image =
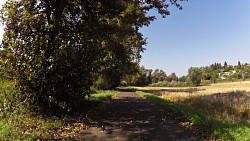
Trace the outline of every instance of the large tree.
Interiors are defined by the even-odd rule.
[[[0,52],[2,62],[4,67],[9,69],[7,75],[16,80],[17,84],[24,94],[24,97],[29,100],[33,105],[37,106],[42,110],[51,110],[62,109],[69,110],[88,94],[93,81],[93,74],[97,73],[108,82],[115,82],[107,79],[114,78],[116,83],[110,87],[116,86],[128,67],[134,62],[140,60],[140,52],[144,50],[142,46],[146,43],[139,30],[140,27],[149,25],[155,18],[154,16],[146,16],[147,11],[151,9],[156,8],[161,15],[165,16],[169,14],[168,5],[173,4],[181,9],[180,5],[175,1],[164,2],[165,0],[144,1],[130,0],[47,0],[10,0],[3,6],[1,19],[5,26],[5,31],[2,44],[3,51]]]
[[[77,103],[80,97],[84,97],[88,92],[91,85],[91,73],[95,68],[95,63],[99,56],[102,50],[99,40],[103,33],[96,34],[102,26],[98,21],[94,12],[98,7],[93,3],[86,1],[58,1],[48,0],[44,1],[28,0],[22,0],[20,1],[8,1],[4,6],[2,10],[2,20],[6,26],[2,45],[3,49],[1,56],[9,70],[9,75],[18,81],[18,85],[25,94],[26,97],[31,99],[33,104],[46,109],[64,109],[68,110]]]

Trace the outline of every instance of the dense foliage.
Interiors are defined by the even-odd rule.
[[[201,81],[201,77],[202,73],[199,69],[200,68],[193,68],[191,67],[188,71],[188,75],[190,80],[194,86],[196,86],[200,85]]]
[[[196,69],[196,73],[193,75],[200,76],[195,78],[196,79],[198,79],[199,77],[199,81],[203,82],[215,83],[218,82],[226,82],[249,79],[250,77],[250,65],[247,63],[241,64],[239,60],[237,65],[229,65],[225,60],[224,65],[221,65],[221,63],[216,63],[209,65],[211,66],[200,67],[194,68]],[[190,71],[193,72],[195,71]],[[190,72],[189,75],[190,77]],[[197,81],[198,81],[198,80],[194,80]]]
[[[167,2],[163,0],[148,1],[120,0],[113,1],[107,0],[92,0],[88,1],[76,0],[11,0],[6,2],[1,11],[1,19],[5,26],[5,31],[1,48],[3,49],[0,53],[1,69],[6,70],[5,77],[15,80],[17,85],[21,90],[25,99],[28,99],[36,109],[44,110],[53,112],[59,109],[69,111],[75,106],[79,104],[90,92],[90,88],[94,83],[98,88],[109,89],[119,85],[121,78],[126,74],[130,67],[139,62],[140,56],[140,52],[144,50],[143,46],[146,42],[139,30],[140,27],[149,25],[155,18],[154,16],[145,16],[150,9],[157,9],[159,13],[164,16],[169,15],[168,7],[170,3],[181,9],[181,6],[177,2],[171,0]]]
[[[30,111],[27,107],[28,102],[22,99],[22,94],[19,90],[15,88],[13,81],[5,80],[0,80],[0,141],[23,141],[46,140],[74,140],[75,134],[71,133],[78,133],[85,126],[86,122],[82,117],[85,117],[86,112],[84,114],[85,107],[82,107],[72,115],[63,116],[65,115],[53,116],[49,117]],[[91,94],[91,99],[84,105],[89,106],[95,104],[100,102],[98,101],[103,101],[110,100],[113,95],[118,92],[114,91],[96,91],[96,94]]]

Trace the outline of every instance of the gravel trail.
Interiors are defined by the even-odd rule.
[[[203,139],[191,130],[186,127],[181,126],[178,121],[174,120],[169,115],[164,108],[155,105],[147,101],[140,96],[134,92],[119,92],[112,100],[103,104],[90,114],[88,116],[90,123],[86,129],[81,131],[77,136],[77,140],[90,141],[199,141]]]

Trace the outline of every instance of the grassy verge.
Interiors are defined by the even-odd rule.
[[[12,81],[0,80],[0,141],[25,140],[53,140],[55,132],[60,129],[65,127],[65,125],[69,125],[72,120],[75,120],[76,117],[65,116],[64,118],[52,117],[47,117],[35,113],[31,113],[27,108],[28,103],[23,100],[20,91],[16,90]],[[91,95],[91,100],[94,101],[106,100],[111,99],[112,95],[114,95],[116,91],[97,91],[97,93]]]
[[[96,93],[92,94],[91,93],[91,97],[90,100],[99,101],[108,100],[112,99],[112,97],[116,92],[117,94],[117,91],[109,90],[98,90]]]
[[[164,100],[157,96],[152,94],[139,91],[136,92],[141,95],[147,99],[148,100],[154,103],[165,107],[171,110],[172,111],[181,113],[191,122],[197,127],[198,127],[212,134],[212,138],[219,138],[224,140],[237,141],[250,141],[250,126],[245,124],[239,123],[233,123],[226,120],[215,118],[211,116],[202,114],[194,110],[188,109],[187,107]]]
[[[15,88],[13,82],[4,80],[1,80],[0,83],[0,139],[1,141],[10,140],[28,140],[47,139],[51,139],[51,132],[56,129],[62,126],[64,122],[62,122],[64,121],[54,117],[46,118],[41,115],[37,115],[33,113],[30,113],[27,109],[27,104],[25,100],[21,100],[22,98],[21,93],[16,89]]]

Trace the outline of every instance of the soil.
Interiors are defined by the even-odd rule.
[[[97,107],[86,116],[89,122],[85,130],[81,130],[76,136],[76,140],[91,141],[199,141],[203,139],[191,129],[180,124],[180,121],[174,119],[169,112],[165,109],[161,107],[155,105],[147,101],[143,98],[134,92],[119,92],[111,101],[103,103],[102,105]]]

